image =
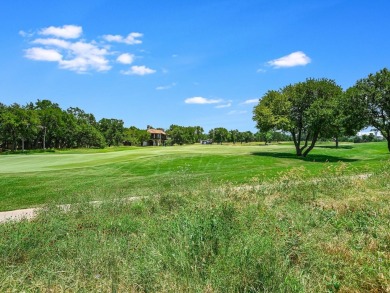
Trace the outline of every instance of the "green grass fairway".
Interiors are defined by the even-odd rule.
[[[390,162],[385,143],[364,144],[343,144],[338,150],[329,144],[319,145],[307,159],[295,157],[292,144],[264,145],[197,145],[177,147],[123,148],[100,150],[73,150],[39,154],[0,155],[0,209],[5,210],[45,204],[38,216],[30,221],[0,223],[0,292],[239,292],[390,292]],[[66,212],[55,203],[72,203]],[[120,197],[143,196],[134,201],[120,200]],[[106,199],[98,205],[89,202],[98,199]]]
[[[332,166],[343,162],[345,166],[343,172],[353,174],[370,173],[389,158],[385,143],[372,143],[368,144],[344,144],[337,150],[330,144],[317,146],[306,159],[295,157],[292,144],[268,145],[198,145],[169,147],[119,148],[100,150],[80,150],[58,151],[54,153],[4,155],[0,155],[0,211],[30,207],[52,202],[67,202],[73,198],[104,199],[116,197],[126,197],[144,195],[152,195],[160,191],[169,190],[178,179],[190,175],[192,183],[206,180],[219,185],[229,182],[240,184],[256,181],[267,181],[293,168],[305,167],[305,176],[312,177],[318,176],[325,166]],[[183,185],[187,184],[183,178]]]

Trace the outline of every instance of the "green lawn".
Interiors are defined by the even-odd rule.
[[[0,211],[30,207],[51,202],[67,202],[70,198],[83,196],[93,199],[102,199],[116,197],[125,197],[149,194],[157,185],[162,189],[169,189],[173,177],[183,174],[191,174],[193,181],[209,180],[214,183],[231,182],[238,184],[248,183],[255,178],[260,181],[267,181],[290,169],[301,166],[306,169],[306,176],[317,176],[325,165],[333,165],[343,161],[347,166],[345,173],[369,173],[390,158],[384,143],[372,143],[370,144],[343,144],[338,150],[329,144],[319,146],[305,159],[295,157],[291,144],[268,145],[200,145],[165,147],[131,148],[127,147],[102,150],[73,150],[27,155],[20,154],[0,156]]]
[[[331,144],[319,145],[307,159],[295,158],[291,144],[263,146],[257,145],[224,145],[147,148],[126,148],[99,150],[74,150],[37,154],[0,156],[0,201],[2,210],[47,204],[35,220],[3,223],[0,229],[0,292],[390,292],[390,162],[385,143],[364,144],[344,144],[337,150]],[[108,200],[132,196],[146,196],[135,201]],[[73,203],[65,213],[53,203]],[[94,199],[106,199],[99,205],[89,203]]]

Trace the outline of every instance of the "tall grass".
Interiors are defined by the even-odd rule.
[[[240,186],[226,182],[216,184],[209,180],[191,180],[195,175],[185,168],[170,177],[168,187],[151,186],[149,196],[138,200],[109,200],[98,205],[89,203],[89,198],[72,198],[73,203],[67,212],[51,204],[34,221],[0,224],[0,291],[38,291],[67,292],[90,291],[133,292],[362,292],[386,292],[390,290],[390,210],[389,187],[390,163],[385,164],[369,177],[346,176],[348,166],[343,163],[324,166],[320,177],[306,180],[304,175],[308,170],[301,166],[283,174],[271,182],[263,182],[255,178],[250,183]]]

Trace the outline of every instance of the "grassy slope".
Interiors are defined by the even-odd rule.
[[[328,145],[316,148],[307,159],[296,158],[290,145],[252,146],[239,145],[205,146],[199,145],[178,147],[140,148],[117,148],[113,150],[75,150],[52,153],[25,155],[12,155],[0,156],[0,211],[34,206],[54,201],[59,202],[66,202],[73,197],[83,196],[92,199],[102,199],[112,197],[124,197],[150,194],[156,185],[162,190],[170,188],[172,174],[191,173],[193,181],[201,182],[206,179],[216,183],[229,181],[238,184],[250,182],[254,177],[261,181],[269,180],[294,167],[304,166],[308,171],[306,176],[317,176],[325,163],[331,165],[341,161],[348,165],[347,172],[354,173],[367,173],[378,167],[388,156],[384,143],[371,143],[373,144],[344,145],[339,149],[335,149]]]
[[[20,188],[20,198],[34,183],[36,196],[45,191],[48,198],[54,189],[63,192],[67,188],[69,197],[57,198],[75,203],[67,214],[51,205],[33,222],[9,223],[0,226],[0,291],[99,292],[335,292],[390,292],[390,165],[384,144],[364,144],[340,149],[318,148],[308,160],[301,160],[291,156],[291,148],[283,146],[260,147],[198,146],[167,148],[132,149],[114,154],[107,162],[99,155],[71,154],[45,155],[48,159],[55,160],[63,167],[53,171],[3,174],[2,179],[26,180]],[[107,202],[98,207],[84,202],[96,196],[94,192],[111,196],[131,193],[155,195],[141,201],[129,202]],[[41,168],[45,163],[28,164],[31,155],[24,163],[24,168]],[[346,175],[368,173],[373,174],[367,178]],[[342,159],[347,162],[323,163]],[[66,178],[55,181],[59,174]],[[158,163],[152,158],[157,155],[160,159]],[[240,188],[238,182],[247,184]]]

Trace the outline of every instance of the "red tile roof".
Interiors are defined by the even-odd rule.
[[[156,129],[148,129],[147,131],[152,134],[162,134],[166,135],[166,133],[164,131]]]

